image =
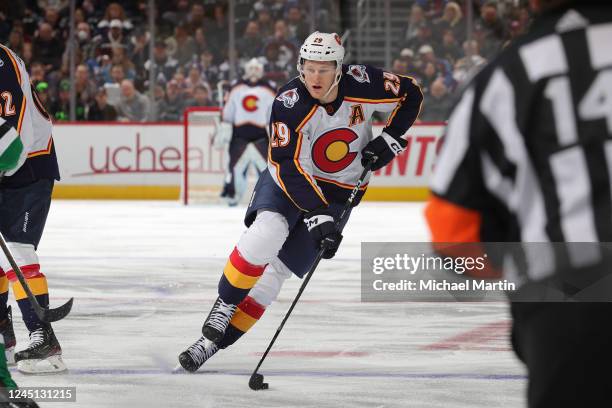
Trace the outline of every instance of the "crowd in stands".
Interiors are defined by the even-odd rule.
[[[0,42],[17,52],[29,67],[33,84],[40,98],[55,121],[67,121],[70,117],[70,96],[72,87],[76,92],[76,121],[181,121],[183,109],[189,106],[219,106],[220,88],[226,89],[230,78],[229,35],[226,0],[176,0],[156,1],[155,35],[148,31],[148,0],[77,0],[75,16],[76,44],[74,81],[70,81],[69,24],[69,0],[10,0],[0,5]],[[445,120],[454,90],[476,69],[495,55],[512,39],[526,30],[530,17],[526,6],[515,0],[481,2],[474,0],[474,30],[468,35],[465,14],[467,1],[415,0],[407,20],[405,37],[397,44],[399,52],[390,69],[396,73],[415,77],[423,89],[425,100],[421,121]],[[255,57],[263,61],[266,78],[280,85],[296,75],[296,62],[299,46],[309,33],[313,17],[319,30],[343,32],[339,17],[340,1],[315,0],[315,16],[310,16],[311,0],[235,0],[236,44],[236,74],[247,59]],[[150,71],[155,71],[153,88],[149,86]],[[149,58],[151,43],[153,58]]]
[[[518,36],[526,32],[531,20],[527,1],[520,0],[472,1],[473,28],[469,32],[466,18],[469,1],[415,0],[411,9],[404,38],[399,48],[399,53],[392,66],[393,72],[414,77],[421,86],[425,97],[422,111],[419,117],[421,121],[442,121],[447,119],[450,106],[454,101],[453,94],[455,90],[483,65],[493,58]]]

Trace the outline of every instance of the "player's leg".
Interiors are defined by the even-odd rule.
[[[42,307],[48,307],[49,299],[47,279],[41,271],[36,249],[41,238],[49,209],[54,181],[43,179],[22,187],[3,187],[0,191],[0,226],[15,260],[20,267],[29,287]],[[30,342],[27,348],[15,354],[15,359],[21,372],[31,373],[57,372],[67,370],[61,358],[61,347],[50,324],[41,321],[35,313],[27,296],[6,258],[3,255],[0,259],[1,266],[12,285],[15,298],[21,311],[23,320],[29,332]],[[0,315],[0,322],[8,317],[8,310],[0,308],[4,315]]]
[[[255,188],[254,196],[247,211],[245,222],[249,228],[245,232],[232,252],[225,267],[218,286],[218,297],[203,325],[202,332],[204,338],[198,339],[199,345],[195,344],[179,356],[179,361],[188,371],[195,371],[203,362],[204,350],[206,339],[212,343],[218,343],[223,338],[228,325],[238,307],[245,299],[250,291],[259,280],[267,266],[277,255],[289,233],[290,225],[294,225],[298,220],[300,213],[287,199],[282,191],[276,185],[269,174],[265,172],[260,178]]]
[[[223,339],[215,343],[211,343],[203,336],[194,346],[202,357],[201,362],[196,369],[221,349],[227,348],[243,336],[262,316],[266,309],[277,297],[285,281],[294,274],[301,278],[311,269],[318,252],[318,248],[300,217],[293,225],[289,234],[277,256],[266,267],[263,274],[253,288],[249,291],[248,295],[238,306],[224,333]],[[343,205],[331,203],[331,207],[338,217],[343,207]],[[342,222],[342,229],[347,222],[348,217]]]
[[[16,339],[13,327],[12,318],[12,311],[10,306],[7,307],[9,282],[4,271],[0,267],[0,316],[4,316],[0,321],[0,341],[3,341],[3,346],[7,364],[11,365],[15,363],[14,356],[16,343]]]

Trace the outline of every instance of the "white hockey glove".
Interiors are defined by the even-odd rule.
[[[232,135],[233,127],[230,123],[220,121],[216,123],[216,131],[213,137],[213,147],[218,150],[224,150],[229,143],[231,139]]]

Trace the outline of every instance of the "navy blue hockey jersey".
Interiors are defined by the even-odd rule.
[[[273,104],[270,122],[270,137],[268,165],[270,173],[277,184],[298,208],[308,211],[324,206],[331,202],[346,202],[363,169],[361,162],[361,151],[373,137],[370,118],[374,112],[391,112],[384,131],[395,138],[401,138],[418,117],[423,97],[420,88],[412,78],[400,76],[368,65],[343,65],[343,75],[338,86],[338,96],[334,102],[324,105],[311,96],[299,78],[294,79],[281,88]],[[367,187],[367,179],[356,201],[360,199]]]

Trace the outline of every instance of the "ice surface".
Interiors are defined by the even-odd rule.
[[[335,260],[323,260],[261,370],[271,389],[255,392],[248,388],[248,379],[296,293],[300,280],[292,278],[258,324],[234,346],[217,354],[196,374],[173,374],[178,354],[199,336],[202,322],[216,296],[216,286],[225,261],[243,230],[243,209],[217,206],[184,207],[172,202],[136,202],[54,201],[39,252],[43,272],[48,276],[52,306],[58,306],[71,297],[76,298],[72,313],[54,326],[64,351],[64,359],[70,370],[69,374],[49,376],[25,376],[13,370],[19,386],[77,386],[77,403],[45,403],[43,407],[358,407],[518,407],[524,405],[525,371],[511,352],[507,338],[509,318],[505,303],[360,303],[360,242],[365,241],[424,241],[428,239],[420,204],[396,203],[364,203],[355,210],[346,229],[343,244]],[[18,348],[26,343],[26,333],[14,304]]]

